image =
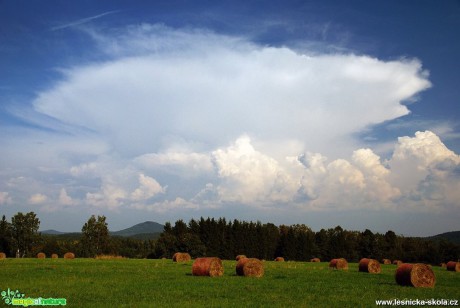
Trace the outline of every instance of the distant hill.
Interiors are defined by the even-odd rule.
[[[71,241],[75,240],[79,240],[81,237],[81,233],[77,232],[62,232],[54,230],[42,230],[44,231],[39,231],[44,238],[54,238],[58,240],[63,240],[67,241],[71,240]]]
[[[64,234],[67,232],[61,232],[56,230],[50,229],[48,230],[38,231],[41,233],[47,235],[57,235]]]
[[[132,237],[139,234],[159,233],[163,232],[164,226],[156,222],[151,221],[147,221],[142,223],[133,226],[129,228],[114,232],[109,233],[112,235],[127,237]]]
[[[153,239],[157,239],[162,231],[163,233],[164,226],[156,222],[151,221],[147,221],[122,230],[111,232],[110,233],[111,236],[127,237],[143,240]],[[61,239],[79,239],[81,236],[81,232],[63,232],[51,229],[47,230],[40,231],[41,234],[47,236],[55,236]]]
[[[456,244],[460,244],[460,231],[451,231],[453,232],[448,232],[440,234],[434,236],[428,237],[426,239],[438,241],[443,239]]]

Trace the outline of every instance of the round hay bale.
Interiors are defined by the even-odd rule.
[[[205,257],[201,258],[196,258],[192,266],[192,275],[195,276],[208,276],[213,277],[222,276],[224,272],[224,270],[221,259],[220,259],[216,257]]]
[[[388,265],[392,263],[390,259],[383,259],[382,262],[383,264]]]
[[[343,258],[338,258],[336,259],[332,259],[329,264],[329,267],[334,269],[341,270],[348,270],[348,262]]]
[[[186,262],[191,260],[191,257],[189,253],[176,252],[173,256],[173,261],[176,262]]]
[[[283,262],[286,260],[282,257],[276,257],[274,260],[274,261],[279,262]]]
[[[237,255],[235,259],[237,260],[235,261],[238,261],[243,258],[247,258],[246,255]]]
[[[71,252],[68,252],[64,254],[64,259],[73,259],[75,258],[75,254]]]
[[[460,262],[450,261],[446,264],[446,267],[448,271],[460,272]]]
[[[400,260],[395,260],[391,263],[394,265],[397,265],[398,266],[404,263]]]
[[[313,258],[309,261],[312,262],[321,262],[319,258]]]
[[[241,276],[250,277],[262,277],[264,274],[264,268],[263,264],[259,259],[255,258],[240,258],[236,266],[236,271],[237,275]]]
[[[54,252],[51,256],[52,259],[56,259],[60,257],[56,254]]]
[[[7,257],[5,253],[1,252],[0,253],[0,259],[6,259]]]
[[[41,259],[45,259],[46,258],[46,254],[42,252],[41,252],[37,254],[37,258]]]
[[[440,267],[445,268],[447,268],[447,264],[443,262],[444,263],[440,263]]]
[[[425,287],[434,287],[436,280],[435,275],[432,269],[425,264],[417,263],[418,264],[402,263],[396,270],[395,275],[395,279],[398,284],[402,286]]]
[[[370,273],[377,274],[381,272],[381,268],[380,264],[377,260],[373,259],[363,258],[359,261],[359,272],[365,272]]]

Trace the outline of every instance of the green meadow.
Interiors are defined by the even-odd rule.
[[[376,307],[375,300],[400,299],[443,299],[456,300],[460,299],[460,273],[449,272],[439,267],[433,267],[437,280],[434,288],[420,289],[396,285],[394,277],[396,265],[382,265],[382,274],[370,274],[358,272],[358,263],[350,263],[348,271],[329,270],[328,263],[286,262],[264,261],[265,273],[263,278],[236,277],[235,270],[236,261],[223,261],[225,270],[224,277],[197,277],[191,275],[192,261],[185,263],[175,263],[170,260],[126,259],[101,260],[89,259],[5,259],[0,261],[0,290],[18,290],[31,298],[66,298],[68,307],[255,307]],[[2,299],[0,306],[7,306]]]

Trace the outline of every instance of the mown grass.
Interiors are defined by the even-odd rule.
[[[236,276],[235,271],[236,261],[224,261],[225,274],[222,278],[196,277],[191,275],[192,261],[184,263],[175,263],[170,260],[143,260],[125,259],[105,260],[83,259],[66,260],[62,259],[0,259],[0,289],[4,290],[8,288],[21,291],[27,297],[35,298],[42,297],[66,298],[68,307],[246,307],[374,307],[376,299],[459,299],[460,273],[449,272],[439,267],[434,267],[437,282],[434,289],[420,289],[398,286],[394,279],[395,265],[382,265],[382,273],[377,275],[358,272],[358,265],[350,262],[348,271],[329,270],[327,263],[283,262],[264,262],[265,274],[264,278],[248,278]]]

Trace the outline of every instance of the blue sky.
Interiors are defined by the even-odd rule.
[[[337,226],[355,230],[394,231],[399,234],[425,236],[458,229],[460,190],[460,128],[459,123],[460,71],[458,30],[460,26],[460,3],[456,1],[270,1],[174,1],[162,2],[140,1],[0,1],[0,213],[9,217],[20,211],[35,211],[41,219],[41,228],[76,232],[91,214],[107,215],[110,230],[118,230],[149,219],[160,222],[211,216],[287,224],[304,223],[316,230]]]

